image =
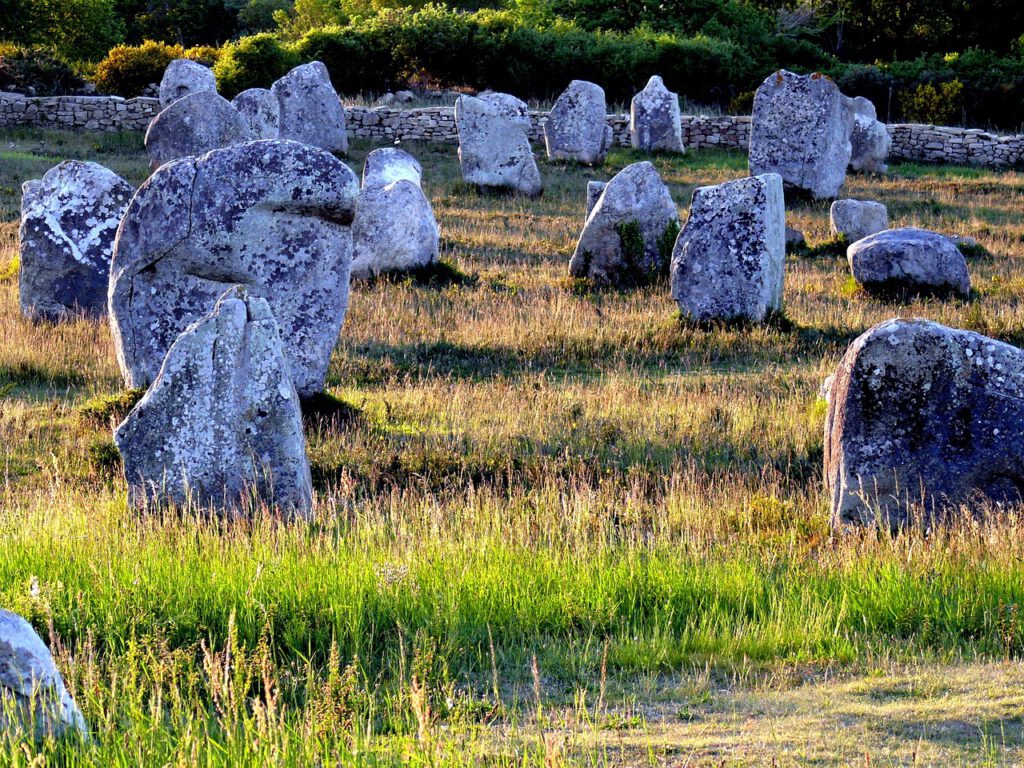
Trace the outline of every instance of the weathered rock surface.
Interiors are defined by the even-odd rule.
[[[853,342],[840,364],[831,385],[825,430],[825,475],[831,499],[832,521],[835,526],[872,523],[900,527],[919,514],[931,523],[953,506],[965,503],[977,509],[979,502],[1014,503],[1022,500],[1024,478],[1024,351],[973,332],[952,329],[929,321],[895,319],[876,325]]]
[[[612,143],[612,129],[607,123],[605,94],[600,86],[587,81],[573,80],[553,106],[544,125],[544,135],[548,159],[556,160],[570,160],[588,164],[602,164]]]
[[[145,138],[145,147],[151,159],[150,165],[153,170],[175,159],[201,155],[212,150],[251,140],[252,134],[241,114],[225,99],[215,92],[201,91],[175,101],[157,115],[149,125]]]
[[[806,245],[806,239],[803,232],[794,228],[787,226],[785,229],[784,239],[787,250],[800,248]]]
[[[277,98],[271,90],[260,88],[252,88],[241,92],[231,101],[231,105],[239,112],[248,127],[252,139],[274,139],[279,137],[280,129],[280,106]]]
[[[631,104],[630,123],[631,146],[635,149],[650,151],[682,152],[685,150],[682,138],[678,95],[668,90],[660,76],[654,75],[650,79],[644,89],[633,97]]]
[[[484,91],[476,97],[495,107],[500,114],[523,126],[528,131],[532,126],[527,103],[511,94],[492,91]]]
[[[159,87],[159,95],[160,107],[164,109],[174,102],[191,94],[201,92],[210,92],[217,93],[216,82],[213,70],[199,63],[186,59],[175,59],[166,68]]]
[[[409,153],[397,148],[380,148],[370,152],[367,156],[364,165],[362,179],[362,187],[385,186],[402,179],[410,181],[421,188],[422,176],[422,168],[419,162]]]
[[[330,152],[345,153],[348,149],[345,110],[331,82],[326,66],[318,60],[296,67],[272,85],[271,89],[279,101],[280,111],[280,137],[321,148]]]
[[[385,272],[400,272],[424,267],[436,260],[439,250],[439,229],[429,202],[418,185],[412,181],[403,178],[384,186],[364,186],[359,196],[353,228],[353,250],[352,279],[364,279]]]
[[[67,690],[63,679],[49,650],[27,621],[15,613],[0,608],[0,731],[26,730],[34,727],[34,738],[39,741],[48,736],[57,738],[74,733],[87,738],[87,727],[83,716]]]
[[[693,195],[688,221],[675,244],[671,264],[672,294],[683,315],[699,321],[747,319],[762,323],[771,312],[781,309],[783,292],[785,251],[785,209],[782,181],[778,174],[765,174],[696,189]]]
[[[898,292],[930,292],[939,293],[954,292],[966,297],[970,292],[970,283],[965,257],[950,239],[937,233],[915,228],[899,228],[876,233],[851,244],[847,250],[847,256],[854,279],[869,292],[889,293]]]
[[[188,327],[171,345],[156,378],[144,396],[113,434],[123,459],[131,506],[141,509],[170,502],[225,510],[244,509],[249,502],[266,502],[297,516],[308,516],[312,507],[312,487],[298,394],[292,382],[278,327],[267,300],[248,295],[243,287],[229,288],[207,315]]]
[[[887,209],[885,205],[876,201],[845,199],[834,201],[830,208],[830,231],[833,236],[843,236],[851,243],[873,234],[888,229],[889,221]]]
[[[667,270],[673,239],[679,228],[678,210],[667,188],[650,162],[641,162],[627,166],[607,183],[589,214],[570,262],[570,273],[577,277],[585,277],[601,284],[620,285],[644,281]]]
[[[877,114],[873,102],[863,97],[855,97],[850,101],[854,114],[854,122],[851,134],[851,153],[850,168],[856,171],[863,171],[875,173],[884,173],[887,169],[886,161],[893,141],[885,125],[877,120]]]
[[[19,290],[21,311],[29,319],[59,321],[78,314],[98,317],[105,314],[107,285],[114,238],[122,216],[134,191],[133,187],[111,171],[95,163],[71,160],[50,169],[41,179],[24,183],[21,209]]]
[[[353,171],[327,152],[294,142],[275,140],[246,143],[163,166],[142,186],[126,212],[114,246],[109,295],[110,317],[118,358],[127,387],[141,387],[153,381],[171,344],[188,325],[207,314],[227,286],[245,284],[253,295],[266,298],[279,324],[295,387],[305,397],[322,389],[328,363],[347,309],[352,242],[350,224],[354,215],[358,185]]]
[[[487,101],[472,96],[460,96],[455,105],[455,116],[459,137],[459,156],[464,182],[483,188],[508,189],[533,197],[542,193],[542,183],[524,126],[521,122],[509,116]]]
[[[749,154],[750,174],[779,173],[786,186],[804,191],[817,199],[835,197],[843,185],[852,150],[850,137],[853,126],[853,113],[848,100],[830,78],[820,74],[802,76],[781,69],[767,78],[757,90],[754,101]]]
[[[588,181],[587,186],[586,217],[588,217],[597,203],[603,193],[608,182],[596,181]]]

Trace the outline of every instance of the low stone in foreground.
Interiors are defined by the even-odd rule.
[[[970,293],[970,280],[964,255],[949,237],[930,231],[909,227],[882,231],[857,241],[848,247],[847,256],[854,279],[867,291],[881,294],[920,293],[955,293],[967,298]]]
[[[488,101],[470,96],[460,96],[456,102],[455,118],[459,136],[459,160],[464,181],[479,188],[511,190],[532,197],[540,195],[542,191],[541,180],[523,122]]]

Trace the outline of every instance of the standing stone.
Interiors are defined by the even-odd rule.
[[[781,69],[767,78],[755,93],[750,140],[749,167],[751,175],[779,173],[786,186],[807,192],[816,199],[835,197],[843,185],[852,150],[850,136],[853,126],[853,114],[848,101],[831,79],[818,73],[802,76]]]
[[[348,149],[345,110],[331,82],[326,66],[318,60],[296,67],[272,85],[271,89],[279,101],[280,111],[280,138],[293,140],[332,152],[345,153]]]
[[[762,323],[770,313],[782,309],[785,251],[785,208],[782,181],[778,174],[765,174],[696,189],[693,195],[688,221],[676,241],[671,264],[672,294],[684,316],[700,321],[747,319]]]
[[[312,484],[305,446],[299,397],[292,381],[277,324],[266,299],[250,296],[241,286],[227,290],[208,314],[187,328],[170,347],[154,383],[113,434],[123,459],[131,506],[140,509],[168,502],[229,510],[243,508],[249,501],[270,503],[298,517],[309,516],[312,506]]]
[[[159,113],[150,123],[145,138],[145,147],[151,159],[151,170],[155,170],[162,165],[176,159],[201,155],[212,150],[251,140],[253,136],[248,125],[239,112],[225,99],[215,92],[203,91],[192,94],[176,101]]]
[[[851,344],[838,368],[831,386],[825,429],[824,465],[834,527],[877,522],[890,527],[902,527],[919,513],[927,523],[938,520],[944,512],[962,503],[976,509],[983,503],[1020,503],[1024,487],[1024,350],[972,332],[952,329],[930,321],[893,319],[874,326]]]
[[[123,214],[134,191],[133,187],[111,171],[95,163],[71,160],[63,162],[48,171],[41,181],[33,180],[23,185],[20,233],[20,261],[19,284],[21,312],[29,319],[59,321],[78,314],[100,317],[105,314],[108,277],[114,237]]]
[[[644,281],[663,273],[667,270],[672,243],[679,230],[678,210],[669,192],[651,163],[646,161],[627,166],[609,181],[588,216],[570,263],[570,274],[576,277],[586,277],[599,284],[626,285]]]
[[[418,185],[407,179],[400,179],[385,186],[365,186],[360,193],[353,225],[353,250],[352,279],[363,279],[383,273],[408,271],[427,266],[437,259],[439,251],[439,229],[429,202]]]
[[[561,94],[551,110],[544,126],[544,134],[548,158],[554,160],[570,160],[592,165],[602,163],[612,143],[612,129],[607,123],[605,94],[600,86],[587,81],[573,80],[565,91]]]
[[[27,621],[15,613],[0,608],[0,731],[8,733],[34,727],[33,737],[39,742],[47,737],[58,738],[75,733],[86,739],[88,734],[84,717],[68,692],[62,677],[49,650]]]
[[[970,282],[964,255],[949,238],[937,233],[910,227],[882,231],[859,240],[848,247],[847,256],[854,279],[867,291],[885,295],[893,293],[943,293],[954,292],[966,297],[970,295]]]
[[[593,209],[596,205],[607,186],[607,182],[597,181],[588,181],[587,186],[586,214],[585,219],[589,217]]]
[[[830,231],[833,236],[843,236],[851,243],[873,234],[888,229],[889,221],[887,209],[884,204],[874,201],[868,201],[849,199],[833,201],[830,210]]]
[[[255,139],[274,139],[279,137],[280,129],[280,106],[276,96],[270,90],[259,88],[251,88],[240,93],[232,100],[231,104],[239,113],[247,125],[251,136]]]
[[[459,137],[459,158],[464,181],[479,188],[508,189],[533,197],[542,193],[542,183],[524,126],[521,122],[504,114],[491,103],[471,96],[460,96],[456,102],[455,116]]]
[[[491,91],[486,91],[479,94],[478,98],[495,107],[500,114],[523,126],[528,132],[532,125],[529,113],[529,107],[524,101],[510,94]]]
[[[631,104],[630,123],[631,144],[633,148],[645,151],[685,152],[681,130],[681,119],[678,95],[668,90],[659,75],[653,75],[644,89],[633,97]]]
[[[885,173],[888,168],[886,162],[891,146],[892,140],[884,123],[877,120],[877,115],[873,102],[863,97],[855,97],[850,101],[854,114],[854,122],[851,134],[851,153],[850,168],[855,171],[865,171],[875,173]]]
[[[163,166],[142,186],[126,212],[114,246],[109,297],[110,317],[118,359],[127,387],[147,386],[156,376],[171,344],[186,327],[207,314],[226,288],[239,283],[248,287],[252,295],[266,298],[278,322],[296,388],[303,397],[320,391],[347,307],[352,242],[350,229],[359,185],[352,171],[328,152],[294,142],[275,140],[242,144]]]
[[[199,63],[186,59],[175,59],[166,68],[159,87],[159,96],[160,108],[164,109],[176,101],[194,93],[205,92],[217,93],[216,82],[213,70]]]
[[[402,179],[410,181],[420,188],[422,180],[422,166],[413,156],[403,150],[396,148],[380,148],[370,152],[367,156],[364,165],[362,179],[362,187],[385,186]]]

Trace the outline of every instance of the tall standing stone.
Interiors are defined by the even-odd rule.
[[[365,279],[382,273],[410,271],[428,266],[436,260],[439,252],[439,229],[430,204],[420,187],[409,179],[401,178],[386,185],[364,186],[360,193],[353,228],[353,250],[352,279]]]
[[[541,195],[542,183],[524,125],[520,120],[510,116],[491,103],[471,96],[460,96],[456,102],[455,116],[459,137],[459,158],[464,182],[482,188],[511,190],[533,197]]]
[[[173,102],[152,120],[145,135],[145,147],[151,159],[150,168],[154,170],[164,164],[183,157],[197,156],[213,150],[251,140],[253,136],[248,125],[239,112],[225,99],[215,92],[202,91],[184,97]]]
[[[875,107],[871,101],[863,97],[855,97],[850,101],[854,114],[854,121],[851,137],[851,153],[850,168],[856,171],[865,171],[875,173],[883,173],[888,170],[886,162],[891,146],[892,140],[884,123],[878,121]]]
[[[159,96],[160,108],[164,109],[176,101],[194,93],[203,92],[217,93],[215,75],[210,68],[199,63],[186,59],[175,59],[166,68],[159,87]]]
[[[275,139],[279,137],[280,129],[280,106],[276,96],[269,90],[261,88],[251,88],[240,93],[232,100],[231,104],[239,113],[247,125],[253,139]]]
[[[314,61],[295,68],[274,83],[271,89],[279,101],[280,111],[280,138],[299,142],[337,153],[345,153],[348,149],[345,110],[332,84],[326,67],[322,62]]]
[[[402,179],[410,181],[420,188],[422,180],[422,165],[411,155],[400,148],[386,147],[373,150],[367,155],[364,165],[362,179],[362,187],[385,186]]]
[[[547,121],[544,126],[544,134],[548,158],[554,160],[570,160],[588,164],[601,164],[612,143],[612,129],[607,123],[607,111],[604,90],[596,84],[580,80],[573,80],[565,91],[561,94],[549,113]]]
[[[528,105],[520,99],[510,94],[492,91],[486,91],[479,94],[477,98],[490,104],[496,108],[500,114],[520,124],[529,132],[532,125]]]
[[[630,132],[632,148],[645,151],[685,152],[681,129],[681,116],[678,95],[668,90],[660,76],[654,75],[650,79],[644,89],[633,97],[631,104],[630,121]]]

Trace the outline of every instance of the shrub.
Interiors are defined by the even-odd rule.
[[[929,83],[918,85],[914,90],[901,94],[901,105],[903,114],[911,121],[941,125],[951,125],[962,120],[962,103],[963,83],[956,79],[935,86]]]
[[[146,40],[139,46],[119,45],[111,49],[103,60],[96,67],[94,82],[101,93],[134,96],[140,94],[149,84],[159,83],[168,64],[177,58],[188,58],[208,66],[214,65],[220,54],[217,49],[207,46],[194,47],[186,50],[181,46]]]
[[[243,38],[224,47],[214,69],[219,90],[225,97],[230,98],[242,91],[254,87],[267,87],[284,74],[293,66],[299,63],[295,54],[272,33],[262,33],[252,36]]]
[[[83,87],[84,83],[65,62],[55,57],[50,50],[36,47],[23,47],[7,45],[0,49],[0,90],[6,91],[13,90],[19,93],[33,93],[40,96],[64,95],[74,93]]]

